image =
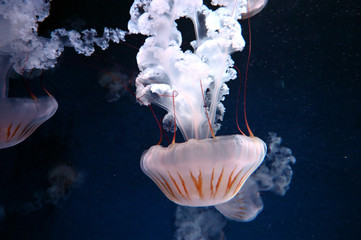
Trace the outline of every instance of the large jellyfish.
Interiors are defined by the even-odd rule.
[[[58,107],[57,101],[51,95],[39,98],[8,98],[8,90],[9,72],[13,69],[21,74],[25,71],[35,68],[39,68],[43,69],[54,65],[56,58],[60,54],[51,52],[49,46],[45,44],[46,40],[38,37],[36,34],[37,28],[37,22],[43,20],[48,16],[50,4],[47,2],[37,0],[33,1],[11,1],[3,0],[0,10],[0,149],[10,147],[21,142],[31,135],[40,125],[54,115]]]
[[[137,88],[137,98],[143,105],[156,104],[167,110],[168,114],[163,119],[164,126],[179,127],[186,142],[180,143],[173,143],[166,147],[158,145],[152,147],[141,156],[141,167],[145,174],[149,176],[170,200],[180,205],[189,206],[208,206],[222,204],[233,198],[239,191],[248,178],[258,167],[262,162],[266,153],[266,145],[262,140],[254,136],[236,135],[216,137],[215,134],[220,127],[220,122],[223,118],[225,110],[222,102],[229,91],[226,82],[236,78],[236,74],[230,54],[242,50],[245,44],[241,34],[241,28],[237,20],[248,12],[247,0],[219,1],[213,0],[212,5],[219,5],[218,9],[213,11],[208,8],[199,0],[155,0],[151,1],[135,0],[131,8],[131,19],[128,26],[131,33],[139,33],[149,36],[139,51],[137,58],[138,66],[141,71],[136,80]],[[192,19],[196,38],[191,44],[193,51],[182,51],[180,47],[182,42],[182,37],[177,28],[176,20],[182,17]]]

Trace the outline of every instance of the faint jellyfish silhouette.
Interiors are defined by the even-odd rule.
[[[106,98],[107,102],[112,102],[116,101],[126,92],[127,92],[129,86],[132,82],[130,78],[127,74],[120,72],[120,70],[116,68],[112,69],[108,70],[110,71],[102,71],[100,76],[99,77],[98,81],[101,86],[107,89]]]
[[[242,19],[246,19],[251,17],[259,13],[266,5],[268,1],[269,0],[248,0],[247,8],[247,12],[246,13],[242,13]]]
[[[158,6],[152,2],[135,1],[131,10],[131,19],[128,24],[131,33],[141,33],[145,35],[150,35],[140,49],[137,58],[138,66],[141,71],[136,80],[137,92],[137,98],[141,104],[148,105],[152,103],[160,106],[169,112],[163,119],[164,126],[173,126],[176,133],[176,126],[180,129],[186,142],[182,143],[173,143],[167,147],[157,145],[152,147],[141,156],[141,167],[145,174],[149,176],[170,200],[180,205],[189,206],[209,206],[223,203],[233,198],[242,187],[246,180],[257,168],[261,163],[266,153],[266,145],[262,140],[254,136],[236,135],[215,137],[215,133],[220,127],[219,121],[223,120],[225,109],[221,102],[229,91],[226,82],[237,77],[229,54],[242,50],[245,44],[241,34],[241,28],[237,20],[240,16],[238,12],[244,11],[246,1],[241,2],[242,6],[238,6],[237,0],[230,3],[225,1],[229,8],[221,7],[214,11],[209,9],[200,1],[167,1]],[[175,27],[175,21],[182,16],[190,18],[194,24],[196,40],[192,42],[193,52],[189,51],[183,52],[180,47],[182,41],[181,34]],[[237,11],[232,11],[234,6],[240,7]]]
[[[49,176],[49,181],[51,185],[47,190],[48,200],[48,202],[52,203],[52,204],[56,205],[59,200],[67,196],[76,182],[79,182],[79,175],[73,167],[67,164],[61,164],[50,171]]]
[[[41,97],[36,99],[26,98],[8,98],[8,76],[11,69],[11,65],[9,61],[9,57],[7,56],[0,55],[0,149],[11,147],[21,142],[31,135],[40,125],[54,115],[58,107],[58,104],[54,97],[50,95],[45,97]]]
[[[55,206],[60,207],[63,201],[67,199],[75,188],[79,187],[82,182],[83,178],[83,174],[78,172],[71,164],[67,163],[62,163],[56,166],[49,171],[48,178],[49,186],[45,189],[40,190],[33,193],[30,200],[27,196],[25,201],[13,201],[3,206],[0,205],[0,222],[9,216],[9,220],[13,216],[25,215],[32,214],[38,214],[42,215],[47,213],[47,209],[51,209]]]

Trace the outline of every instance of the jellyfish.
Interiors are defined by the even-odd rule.
[[[118,100],[128,89],[128,87],[131,83],[131,78],[125,73],[120,72],[119,69],[114,68],[107,71],[103,71],[99,77],[98,82],[102,87],[107,89],[106,98],[107,102],[113,102]]]
[[[262,162],[265,156],[267,147],[263,141],[252,134],[249,136],[238,134],[227,136],[215,136],[221,125],[225,111],[222,101],[229,92],[226,82],[236,78],[236,72],[233,68],[234,63],[230,56],[234,52],[242,50],[245,44],[241,32],[241,27],[237,21],[247,10],[247,1],[211,1],[215,5],[219,5],[215,11],[208,9],[201,1],[161,0],[147,1],[135,0],[130,10],[131,18],[128,24],[129,33],[148,35],[143,46],[139,50],[137,57],[138,66],[141,71],[136,80],[136,94],[140,103],[146,105],[155,104],[169,111],[163,119],[163,125],[174,132],[179,128],[186,142],[175,144],[175,140],[167,147],[155,145],[143,153],[140,164],[143,171],[162,191],[169,199],[177,204],[185,206],[212,206],[224,203],[232,199],[240,190],[249,177],[258,167]],[[192,19],[196,38],[191,44],[193,50],[182,51],[180,47],[182,42],[182,36],[175,21],[181,17]]]
[[[83,176],[81,173],[77,172],[75,168],[70,164],[62,164],[57,166],[50,171],[48,179],[51,186],[46,190],[46,202],[51,204],[56,205],[62,200],[66,198],[74,187],[78,187],[81,183]]]
[[[52,95],[47,96],[34,99],[30,98],[8,98],[8,74],[11,69],[11,65],[8,60],[9,56],[0,56],[0,149],[11,147],[23,141],[27,138],[43,123],[55,114],[58,107],[58,103]]]

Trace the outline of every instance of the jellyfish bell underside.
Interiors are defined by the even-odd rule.
[[[263,207],[263,203],[258,190],[258,186],[251,176],[244,184],[238,193],[230,200],[224,203],[214,206],[220,212],[226,217],[232,220],[242,222],[247,222],[251,221],[262,211]]]
[[[36,99],[24,98],[4,98],[0,99],[0,149],[11,147],[21,142],[31,135],[40,125],[54,115],[59,105],[53,96],[47,96]]]
[[[172,201],[180,205],[189,206],[208,206],[217,205],[228,201],[234,197],[239,191],[249,176],[254,172],[264,159],[266,152],[266,145],[261,139],[254,137],[249,137],[242,135],[231,135],[199,140],[191,139],[187,142],[171,144],[168,148],[157,145],[152,147],[144,153],[141,159],[141,167],[144,173],[151,178],[167,197]]]

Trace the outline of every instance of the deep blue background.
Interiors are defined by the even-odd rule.
[[[292,149],[298,163],[293,166],[294,174],[290,189],[284,198],[268,193],[261,195],[265,205],[263,212],[251,223],[228,222],[225,230],[228,239],[358,239],[361,235],[360,133],[361,121],[360,99],[361,89],[360,77],[361,71],[361,8],[358,0],[291,1],[285,0],[271,0],[263,12],[251,19],[252,35],[252,52],[247,89],[248,120],[255,134],[264,139],[272,131],[283,137],[283,144]],[[150,110],[139,105],[131,94],[125,93],[116,103],[105,102],[105,91],[98,83],[98,77],[101,71],[116,67],[130,76],[137,74],[135,59],[136,50],[123,44],[113,45],[103,53],[100,49],[90,58],[79,56],[70,49],[66,50],[55,69],[46,71],[44,75],[48,89],[60,103],[56,115],[40,127],[29,139],[14,147],[0,151],[0,206],[4,206],[6,217],[0,224],[0,239],[140,239],[173,239],[175,207],[139,169],[139,160],[142,152],[158,142],[159,130]],[[101,32],[104,26],[126,29],[130,1],[103,0],[99,1],[59,1],[53,0],[51,15],[40,27],[40,34],[47,37],[51,30],[61,27],[79,30],[92,27]],[[83,178],[57,206],[45,205],[40,210],[25,214],[21,210],[25,203],[34,201],[34,193],[44,191],[48,187],[47,174],[54,166],[65,163],[71,164]],[[236,133],[235,112],[238,81],[229,84],[231,91],[225,102],[227,110],[220,135]],[[247,50],[233,56],[237,66],[244,72],[247,54]],[[10,93],[15,96],[21,93],[23,86],[14,79]],[[127,42],[141,47],[142,37],[129,37]],[[247,23],[242,22],[245,39],[248,44]],[[157,110],[158,116],[162,116],[163,110]]]

